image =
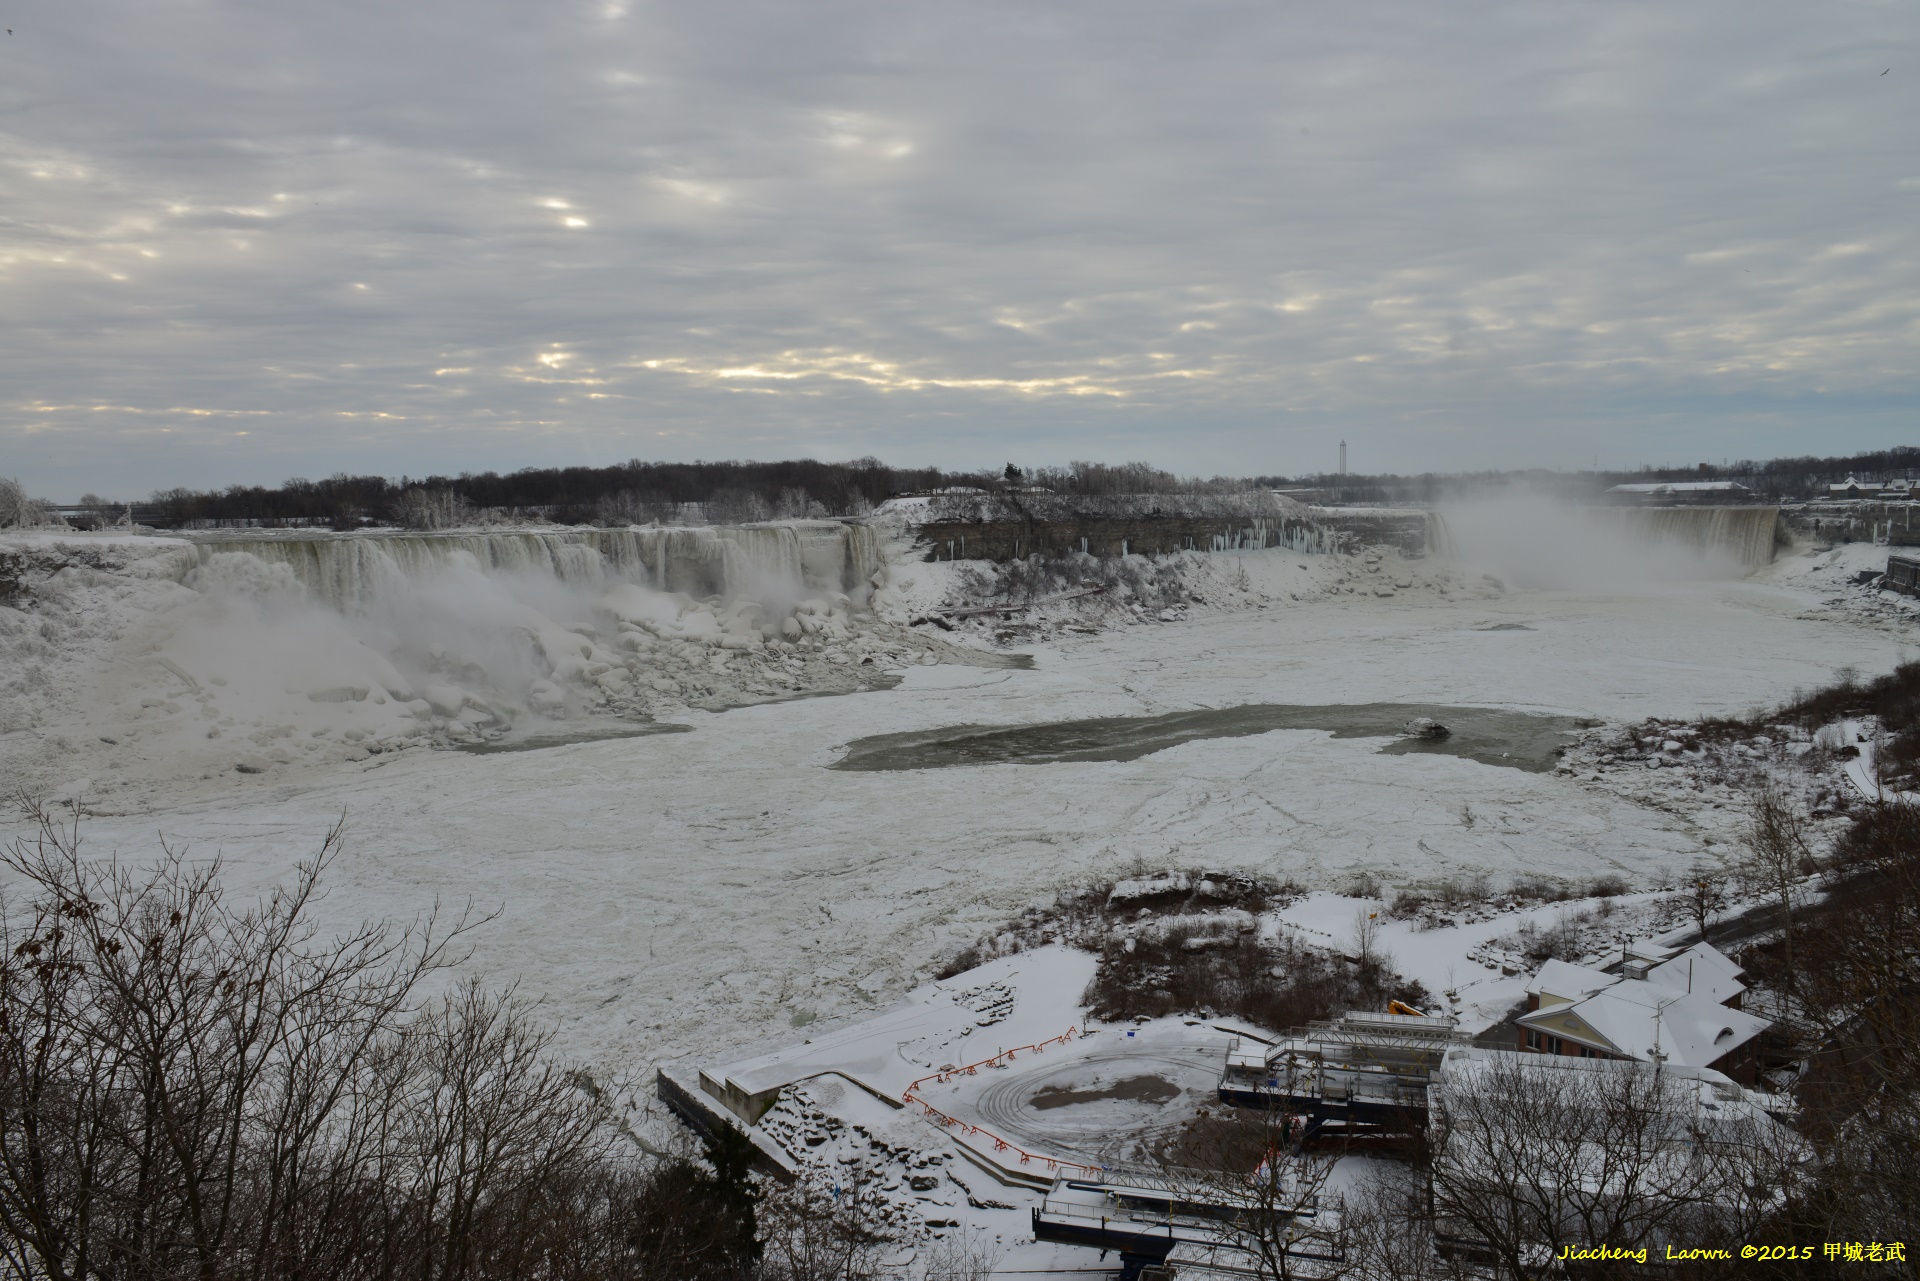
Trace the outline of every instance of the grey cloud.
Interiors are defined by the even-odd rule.
[[[0,465],[54,494],[354,470],[413,471],[620,458],[864,453],[953,464],[1095,455],[1149,457],[1184,471],[1313,470],[1348,435],[1360,465],[1418,468],[1758,455],[1887,444],[1912,434],[1920,317],[1914,36],[1894,5],[1288,6],[1246,3],[908,6],[853,3],[297,5],[106,1],[86,8],[16,2],[0,54]]]

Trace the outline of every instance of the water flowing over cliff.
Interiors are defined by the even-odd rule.
[[[424,533],[214,532],[178,539],[57,549],[77,587],[111,585],[139,596],[144,608],[122,620],[133,666],[207,709],[201,752],[239,751],[243,772],[284,766],[322,748],[349,757],[413,744],[491,744],[512,730],[596,716],[634,721],[805,693],[848,692],[886,683],[878,667],[916,663],[932,642],[900,635],[875,618],[872,599],[884,576],[877,536],[868,528],[827,520],[736,527],[487,529]],[[127,697],[103,686],[95,696],[105,708]]]
[[[1613,523],[1630,541],[1656,551],[1680,551],[1710,562],[1728,562],[1751,570],[1773,562],[1779,508],[1767,506],[1699,506],[1601,509],[1594,512],[1595,520]]]
[[[1451,506],[1429,518],[1428,543],[1442,555],[1451,554],[1497,574],[1514,586],[1570,589],[1631,589],[1648,583],[1738,578],[1772,562],[1779,518],[1775,507],[1581,507],[1541,494],[1517,495]]]
[[[457,567],[489,573],[549,578],[584,588],[619,580],[696,598],[749,596],[772,609],[789,608],[802,599],[831,592],[862,596],[881,565],[876,537],[870,528],[833,522],[795,522],[786,524],[730,527],[467,531],[442,533],[213,537],[196,540],[202,566],[221,554],[242,553],[271,565],[284,565],[316,597],[345,612],[363,612],[378,599]]]

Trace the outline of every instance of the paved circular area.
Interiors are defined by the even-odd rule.
[[[1213,1106],[1224,1046],[1221,1034],[1211,1032],[1190,1042],[1173,1038],[1134,1043],[1123,1039],[1091,1044],[1085,1052],[1025,1069],[988,1070],[988,1083],[966,1089],[943,1108],[1029,1151],[1113,1163],[1135,1160],[1197,1115],[1199,1108]],[[1123,1038],[1118,1031],[1102,1035]]]

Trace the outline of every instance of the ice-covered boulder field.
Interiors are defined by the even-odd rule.
[[[89,847],[145,860],[164,840],[226,858],[229,889],[241,894],[278,881],[344,810],[353,834],[323,909],[340,925],[468,900],[501,916],[478,935],[478,963],[546,999],[570,1052],[615,1071],[727,1053],[816,1018],[887,1003],[987,929],[1061,889],[1143,865],[1239,868],[1311,888],[1342,889],[1361,871],[1395,884],[1479,871],[1651,883],[1726,844],[1724,797],[1636,799],[1567,771],[1529,772],[1443,752],[1383,754],[1380,740],[1304,728],[1190,741],[1126,759],[1021,761],[888,771],[831,769],[852,739],[1269,704],[1418,704],[1507,708],[1611,723],[1744,711],[1827,679],[1837,667],[1890,668],[1912,636],[1908,614],[1860,607],[1852,581],[1875,551],[1789,552],[1751,575],[1521,588],[1491,546],[1417,559],[1390,548],[1193,551],[1103,567],[1097,595],[966,559],[932,562],[887,528],[803,522],[762,527],[229,538],[27,535],[0,537],[0,770],[9,786],[90,804]],[[544,744],[545,749],[477,754],[435,748]]]

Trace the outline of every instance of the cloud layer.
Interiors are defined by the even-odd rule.
[[[1328,467],[1343,436],[1361,470],[1700,460],[1911,443],[1920,401],[1920,46],[1911,5],[1095,3],[910,5],[856,2],[302,4],[205,0],[5,0],[0,75],[0,468],[57,497],[356,470],[418,473],[570,461],[814,454],[954,465],[1140,456],[1188,472],[1306,471]]]

